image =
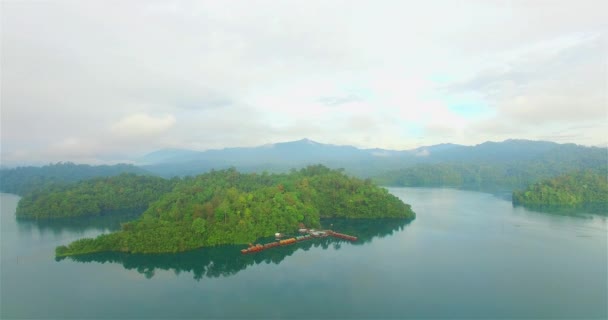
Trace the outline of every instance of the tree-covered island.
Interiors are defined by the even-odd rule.
[[[539,182],[528,186],[525,190],[513,192],[513,203],[517,205],[532,206],[532,207],[543,206],[577,207],[586,206],[591,206],[603,208],[604,210],[608,209],[608,180],[606,174],[601,174],[595,171],[588,170],[573,172]]]
[[[75,182],[100,177],[107,177],[119,175],[125,173],[132,173],[140,175],[149,175],[151,173],[133,165],[127,164],[105,165],[95,165],[77,164],[70,162],[60,162],[39,167],[32,167],[32,166],[12,168],[0,168],[0,191],[4,192],[17,194],[23,196],[36,191],[40,191],[49,187],[67,186]]]
[[[105,213],[121,211],[126,212],[138,209],[142,211],[147,208],[150,203],[156,200],[166,193],[170,192],[177,181],[176,179],[168,180],[159,177],[135,175],[135,174],[124,173],[117,176],[94,178],[65,185],[59,184],[52,184],[42,189],[33,191],[22,197],[18,204],[15,215],[20,218],[51,219],[100,215]]]
[[[56,252],[57,257],[99,252],[160,253],[185,251],[201,247],[228,244],[245,244],[278,232],[293,232],[302,223],[310,227],[319,227],[321,218],[397,218],[414,219],[415,214],[410,207],[385,189],[372,184],[370,180],[363,180],[347,176],[340,170],[332,170],[319,164],[285,174],[242,174],[233,169],[214,171],[194,177],[187,177],[177,182],[172,191],[164,194],[156,201],[152,202],[139,219],[123,224],[121,230],[92,239],[80,239],[66,246],[57,247]]]

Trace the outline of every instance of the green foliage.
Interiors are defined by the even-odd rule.
[[[96,178],[61,187],[54,185],[50,186],[45,189],[28,193],[19,201],[16,212],[17,217],[24,218],[61,218],[81,216],[99,215],[106,212],[121,211],[126,212],[130,209],[145,209],[152,202],[171,190],[177,180],[166,180],[161,178],[148,176],[139,176],[132,174],[122,174],[122,175],[105,178]]]
[[[123,225],[121,231],[91,239],[83,239],[57,249],[57,256],[63,256],[103,251],[114,251],[136,253],[180,252],[200,247],[227,244],[246,244],[259,238],[271,236],[276,232],[294,232],[301,222],[310,227],[319,227],[321,217],[360,218],[414,218],[415,214],[411,211],[410,207],[384,189],[373,185],[369,180],[365,181],[347,176],[340,170],[332,170],[320,165],[307,167],[298,171],[293,170],[288,174],[242,174],[233,169],[212,172],[194,177],[187,177],[177,183],[173,190],[151,204],[139,219]]]
[[[569,206],[573,207],[592,204],[601,204],[604,208],[608,208],[608,182],[606,173],[602,174],[587,170],[588,171],[578,171],[563,175],[536,183],[529,186],[524,190],[513,192],[513,204],[533,205]]]
[[[132,165],[125,164],[93,166],[82,164],[78,165],[70,162],[52,164],[41,167],[20,167],[12,169],[4,169],[0,170],[0,191],[17,194],[22,196],[34,191],[45,189],[53,185],[64,185],[79,181],[96,177],[102,177],[113,176],[125,173],[129,173],[146,174],[146,171]]]
[[[138,272],[151,279],[154,275],[156,270],[172,270],[177,273],[184,272],[192,272],[195,279],[199,280],[204,277],[213,278],[233,275],[253,265],[263,263],[270,263],[279,264],[298,250],[309,250],[314,247],[327,248],[331,246],[338,249],[342,243],[347,242],[351,245],[358,246],[370,242],[375,238],[382,238],[406,227],[409,221],[404,219],[359,219],[355,222],[351,219],[323,219],[323,225],[350,234],[357,235],[358,239],[355,243],[332,237],[318,238],[307,241],[301,242],[296,245],[278,247],[271,250],[266,250],[253,254],[244,255],[239,252],[242,247],[233,246],[209,247],[203,249],[187,251],[179,254],[132,254],[120,252],[104,252],[72,256],[68,258],[73,261],[83,263],[97,262],[102,263],[120,263],[124,268]],[[57,252],[58,256],[64,253],[67,247],[58,247]],[[57,261],[63,259],[64,257],[58,257]]]
[[[511,190],[524,187],[530,184],[562,174],[583,168],[598,173],[604,173],[608,171],[607,159],[605,154],[599,153],[593,153],[588,158],[577,158],[573,156],[563,155],[552,156],[542,160],[523,162],[501,163],[489,163],[485,162],[475,163],[450,163],[422,164],[389,172],[376,178],[375,182],[383,185],[413,187],[452,187],[481,190],[489,190],[504,189]],[[558,156],[560,161],[550,160]]]

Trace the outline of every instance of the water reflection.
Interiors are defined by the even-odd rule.
[[[30,234],[33,232],[38,232],[41,234],[52,234],[56,236],[66,233],[70,233],[81,234],[88,230],[113,231],[120,229],[120,224],[129,221],[137,219],[144,210],[129,210],[127,211],[115,211],[106,213],[98,216],[52,219],[30,219],[16,218],[19,233]]]
[[[245,247],[236,245],[204,248],[177,254],[160,254],[152,255],[117,253],[111,252],[69,257],[71,260],[84,263],[95,262],[104,263],[108,262],[122,264],[125,269],[136,270],[147,278],[152,278],[157,270],[172,270],[177,274],[184,272],[192,272],[197,281],[204,277],[213,278],[231,276],[255,264],[268,263],[278,264],[298,250],[306,251],[314,247],[326,249],[331,246],[338,251],[342,245],[363,245],[370,242],[376,237],[383,238],[403,229],[412,220],[394,219],[357,220],[328,219],[323,221],[324,227],[333,229],[340,232],[357,236],[359,240],[352,242],[331,237],[315,239],[297,243],[293,245],[278,247],[252,254],[242,255],[239,250]],[[260,242],[266,242],[271,240],[267,239]]]
[[[520,207],[528,210],[558,215],[567,216],[589,217],[590,214],[608,216],[608,203],[595,203],[593,204],[587,204],[579,206],[568,206],[546,205],[527,205],[513,204],[513,207],[516,208]]]

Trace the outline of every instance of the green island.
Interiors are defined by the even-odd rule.
[[[137,209],[145,209],[152,202],[171,190],[177,180],[168,180],[156,177],[123,173],[117,176],[104,177],[81,181],[68,185],[52,184],[40,190],[33,191],[27,194],[19,201],[16,212],[18,218],[52,219],[84,216],[95,216],[110,212],[131,212]]]
[[[100,165],[77,164],[70,162],[59,162],[39,167],[26,166],[10,169],[4,168],[0,169],[0,191],[24,196],[31,192],[40,191],[50,187],[67,186],[75,182],[81,181],[98,177],[116,176],[125,173],[132,173],[140,175],[147,175],[151,174],[145,170],[130,164]]]
[[[512,200],[514,204],[534,207],[541,206],[555,206],[570,207],[593,206],[608,209],[608,183],[606,175],[590,170],[576,171],[538,182],[529,186],[524,190],[513,192]]]
[[[343,240],[332,237],[321,237],[311,241],[299,242],[297,246],[281,246],[251,254],[241,254],[242,245],[208,247],[177,253],[151,254],[134,254],[119,252],[103,252],[65,257],[56,257],[57,262],[66,259],[76,262],[83,263],[97,262],[102,263],[117,263],[126,269],[135,271],[143,275],[147,278],[152,278],[157,270],[172,270],[178,273],[185,272],[192,272],[194,279],[226,277],[236,274],[247,268],[260,263],[268,263],[279,264],[298,250],[307,251],[314,247],[326,249],[331,246],[339,249]],[[331,225],[337,230],[350,234],[356,234],[359,240],[349,243],[349,245],[360,246],[371,242],[375,238],[382,238],[404,229],[412,221],[405,219],[323,219],[323,225]]]
[[[415,219],[415,214],[409,206],[383,188],[376,186],[369,179],[365,180],[347,176],[340,170],[333,170],[321,165],[314,165],[285,174],[243,174],[233,169],[214,171],[194,177],[186,177],[178,181],[170,192],[166,193],[150,204],[140,218],[122,225],[121,230],[92,239],[80,239],[66,246],[56,247],[56,257],[69,256],[99,252],[156,253],[180,252],[202,247],[229,244],[246,244],[263,237],[273,236],[275,232],[293,232],[302,224],[311,227],[320,227],[320,218],[394,218]]]
[[[380,185],[404,187],[449,187],[491,192],[495,190],[516,190],[525,188],[530,185],[544,180],[553,178],[560,174],[577,171],[583,169],[592,170],[596,172],[607,172],[608,168],[605,158],[591,157],[587,162],[582,160],[564,161],[549,160],[545,161],[523,161],[511,163],[448,163],[418,164],[410,167],[389,171],[374,177],[374,181]]]

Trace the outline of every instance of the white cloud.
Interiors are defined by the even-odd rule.
[[[420,157],[427,157],[431,154],[430,153],[427,149],[424,149],[420,151],[415,154],[415,156]]]
[[[172,115],[166,115],[159,117],[155,117],[147,114],[139,113],[127,116],[119,120],[117,123],[112,126],[111,131],[119,136],[125,137],[146,137],[155,136],[164,133],[176,124],[176,118]]]
[[[379,1],[129,1],[125,2],[52,0],[43,2],[1,1],[2,40],[1,55],[2,158],[13,161],[35,160],[43,163],[60,156],[105,159],[150,151],[162,147],[184,147],[200,149],[257,145],[306,137],[326,143],[402,149],[445,142],[475,144],[487,140],[507,138],[538,139],[552,137],[561,141],[605,145],[607,80],[605,1],[498,2],[488,1]]]

